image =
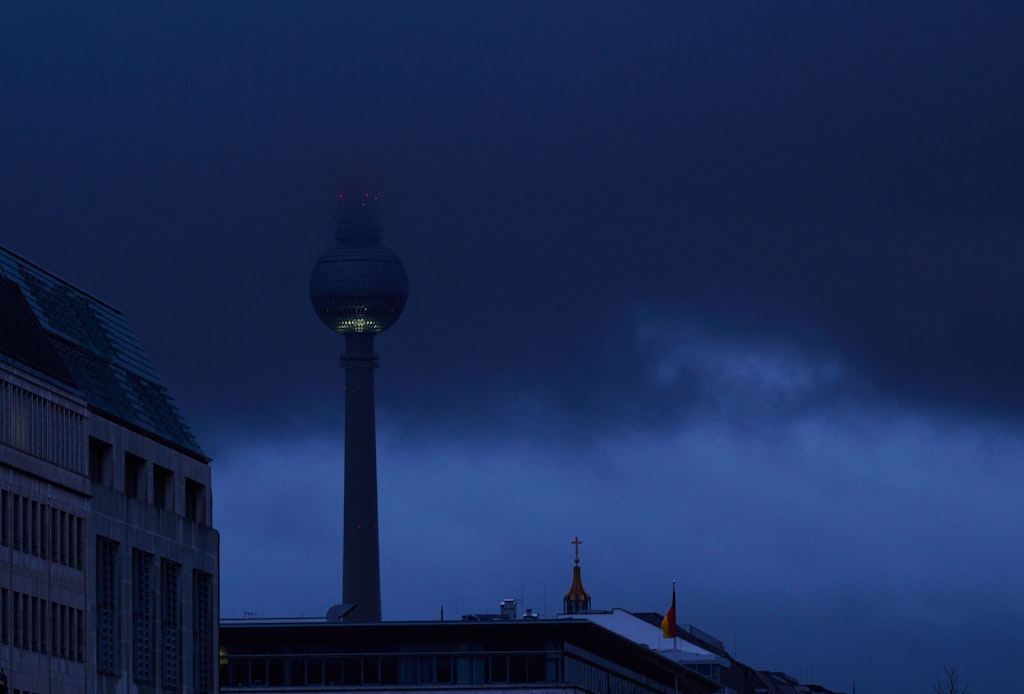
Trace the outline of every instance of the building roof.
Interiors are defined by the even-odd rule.
[[[677,623],[676,632],[678,636],[708,651],[724,657],[729,657],[722,642],[718,639],[692,625],[687,624],[681,625]],[[631,613],[634,617],[660,629],[663,615],[653,612],[636,612]]]
[[[379,652],[409,653],[420,651],[415,645],[461,653],[485,653],[504,644],[510,649],[533,650],[540,644],[555,642],[573,644],[601,658],[661,682],[669,689],[676,685],[679,692],[710,694],[721,689],[717,683],[619,634],[589,620],[529,620],[397,622],[360,623],[290,620],[220,620],[220,645],[222,658],[241,656],[299,655],[321,653],[335,654]],[[481,649],[465,651],[466,644],[479,644]]]
[[[195,457],[207,461],[191,431],[158,376],[154,367],[122,313],[0,246],[0,276],[7,281],[0,283],[0,353],[63,383],[75,386],[85,397],[91,409],[150,434]]]
[[[667,638],[663,636],[659,621],[653,623],[648,617],[655,613],[634,613],[617,607],[610,610],[593,610],[578,614],[559,615],[559,619],[583,619],[592,621],[630,640],[678,662],[719,662],[728,666],[732,659],[723,649],[719,649],[701,639],[692,637],[687,629],[678,628],[676,638]]]
[[[802,684],[795,678],[782,672],[772,671],[751,671],[750,676],[752,686],[757,694],[839,694],[822,686],[814,684]]]
[[[50,338],[32,311],[17,285],[0,276],[0,353],[18,362],[23,366],[39,372],[69,386],[74,386],[72,378],[66,369]]]

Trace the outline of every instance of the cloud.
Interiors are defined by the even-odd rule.
[[[399,324],[378,339],[385,614],[429,616],[490,609],[509,593],[551,612],[566,587],[571,536],[583,536],[584,581],[597,600],[662,610],[668,580],[679,578],[696,621],[772,667],[801,670],[800,654],[844,673],[850,661],[903,680],[875,681],[874,690],[926,688],[944,660],[960,659],[966,671],[994,673],[1017,656],[1020,608],[1009,588],[1022,573],[1007,539],[1019,525],[1022,363],[1021,98],[1020,6],[819,5],[794,11],[657,5],[590,12],[470,3],[444,14],[402,2],[388,10],[319,5],[239,12],[215,7],[52,12],[25,4],[0,28],[6,102],[0,121],[11,135],[0,172],[0,221],[7,245],[125,312],[214,462],[217,523],[223,532],[224,611],[317,614],[340,596],[341,344],[314,317],[306,296],[309,271],[332,234],[331,185],[357,162],[382,172],[388,199],[385,236],[410,271],[410,302]]]
[[[639,341],[662,345],[648,364],[653,384],[671,388],[686,367],[702,392],[723,394],[670,425],[603,428],[576,442],[548,435],[553,427],[531,423],[565,419],[548,401],[534,401],[526,423],[500,430],[515,408],[495,413],[499,421],[485,428],[409,429],[384,409],[378,424],[383,592],[386,617],[424,619],[493,610],[501,599],[514,596],[545,615],[558,611],[570,578],[573,536],[583,537],[584,582],[597,607],[661,610],[670,581],[679,580],[681,619],[741,645],[741,655],[760,668],[811,669],[837,687],[863,669],[883,667],[884,654],[853,664],[835,654],[863,638],[908,655],[905,670],[925,682],[959,632],[978,628],[979,614],[1021,613],[1016,589],[1024,579],[1024,562],[1014,548],[1015,531],[1024,521],[1018,498],[1024,483],[1024,436],[997,420],[957,418],[941,411],[915,409],[851,387],[844,397],[818,397],[850,381],[850,372],[835,355],[808,355],[773,341],[744,344],[686,329],[665,340],[664,328],[652,327]],[[340,599],[341,431],[235,443],[215,465],[223,549],[224,613],[229,617],[258,604],[267,615],[316,614]],[[302,564],[299,575],[282,567]]]

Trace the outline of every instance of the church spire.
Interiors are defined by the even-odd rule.
[[[577,537],[570,543],[575,545],[575,558],[573,570],[573,580],[569,591],[564,598],[564,614],[573,614],[591,610],[591,599],[588,593],[583,589],[581,578],[581,572],[579,564],[579,546],[583,542]]]

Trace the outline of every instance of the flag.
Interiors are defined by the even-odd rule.
[[[672,598],[672,602],[667,614],[662,618],[661,625],[662,633],[665,638],[675,638],[676,634],[676,605],[675,586],[673,583]]]

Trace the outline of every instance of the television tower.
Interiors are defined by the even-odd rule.
[[[341,356],[341,366],[345,372],[344,518],[343,541],[343,603],[353,606],[346,621],[376,622],[381,620],[381,606],[374,391],[374,370],[378,364],[378,357],[373,350],[373,336],[389,328],[399,317],[407,301],[408,283],[404,267],[398,257],[380,242],[381,212],[379,194],[365,190],[343,192],[339,197],[339,212],[335,243],[322,254],[314,267],[310,281],[310,298],[317,315],[329,328],[345,336],[345,350]]]

